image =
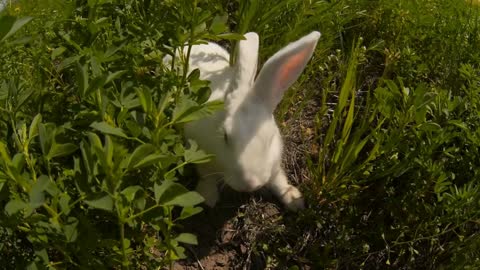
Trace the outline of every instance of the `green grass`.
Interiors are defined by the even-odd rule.
[[[477,269],[480,265],[480,113],[480,30],[480,10],[474,2],[461,0],[439,1],[428,0],[248,1],[153,1],[141,0],[83,1],[30,0],[14,3],[5,13],[19,17],[32,16],[33,20],[0,44],[0,264],[12,267],[95,268],[105,265],[114,268],[165,267],[186,256],[184,245],[197,242],[196,237],[182,229],[182,220],[198,212],[201,199],[187,188],[194,179],[187,165],[206,161],[210,157],[198,149],[184,147],[181,131],[182,124],[217,110],[220,104],[203,104],[209,93],[207,84],[188,74],[165,71],[161,67],[161,58],[186,44],[190,45],[203,40],[226,40],[234,44],[239,35],[225,33],[259,32],[261,40],[260,62],[264,61],[285,44],[313,30],[321,30],[322,36],[314,57],[299,81],[289,90],[277,111],[277,119],[285,133],[302,141],[302,170],[307,172],[301,186],[310,207],[301,213],[289,214],[257,241],[255,251],[267,259],[269,268],[358,269]],[[0,38],[8,24],[0,24]]]
[[[336,44],[331,47],[332,54],[321,66],[321,72],[307,73],[308,78],[321,77],[321,85],[304,83],[284,104],[287,108],[300,96],[304,102],[317,97],[318,111],[314,121],[317,135],[313,143],[319,150],[312,153],[308,161],[310,176],[315,182],[311,201],[322,202],[313,205],[309,213],[295,222],[305,222],[304,230],[326,238],[312,240],[309,246],[316,247],[315,252],[323,255],[318,257],[306,251],[305,258],[314,258],[309,262],[318,267],[339,268],[373,267],[450,268],[477,267],[479,262],[478,208],[478,86],[479,66],[477,45],[479,10],[466,5],[461,1],[440,2],[436,1],[379,1],[374,4],[367,1],[358,6],[366,16],[353,18],[343,26]],[[321,229],[313,229],[318,223],[322,224]],[[307,184],[306,190],[312,190],[312,184]]]

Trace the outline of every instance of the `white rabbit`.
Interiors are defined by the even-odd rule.
[[[256,33],[245,33],[245,39],[239,42],[235,66],[229,66],[229,53],[217,44],[213,43],[192,46],[189,62],[189,70],[200,69],[201,79],[209,80],[212,91],[209,101],[216,100],[223,100],[226,108],[207,118],[187,124],[184,129],[186,137],[195,140],[200,148],[216,156],[210,163],[198,165],[198,171],[202,177],[197,186],[197,190],[205,199],[206,204],[213,207],[219,198],[217,183],[222,180],[235,190],[243,192],[254,191],[266,185],[282,202],[289,209],[295,211],[304,207],[303,195],[297,188],[289,184],[281,165],[283,142],[272,113],[281,100],[285,91],[296,81],[314,52],[320,33],[315,31],[280,50],[265,63],[256,79],[259,39]],[[172,57],[166,57],[163,61],[168,62]]]

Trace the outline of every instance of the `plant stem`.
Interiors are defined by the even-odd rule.
[[[129,263],[126,252],[125,239],[125,233],[124,222],[122,221],[119,222],[120,229],[121,243],[123,259],[122,266],[123,269],[129,269]]]
[[[136,218],[141,216],[146,213],[152,210],[161,206],[162,205],[155,205],[151,207],[136,214],[131,216],[128,218],[127,218],[126,222],[128,222]]]

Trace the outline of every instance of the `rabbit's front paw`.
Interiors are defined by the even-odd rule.
[[[289,186],[285,193],[281,196],[281,199],[285,206],[290,210],[295,212],[297,211],[305,208],[304,201],[303,197],[301,193],[297,188],[293,186]]]

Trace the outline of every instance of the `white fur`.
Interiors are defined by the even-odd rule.
[[[202,178],[197,187],[197,191],[204,196],[207,204],[213,207],[218,199],[217,183],[222,180],[235,190],[248,192],[256,190],[266,185],[290,210],[297,210],[304,207],[302,195],[299,190],[288,183],[287,178],[281,166],[281,159],[283,144],[281,136],[273,116],[273,111],[282,98],[283,94],[295,81],[301,73],[311,57],[320,36],[320,32],[313,32],[299,40],[286,46],[267,61],[255,81],[257,65],[259,40],[256,33],[245,33],[245,40],[239,41],[238,54],[234,67],[229,66],[229,53],[215,43],[193,46],[190,55],[189,70],[200,69],[202,79],[210,80],[212,92],[209,100],[224,100],[225,110],[220,111],[210,117],[185,125],[185,136],[195,140],[202,149],[216,156],[211,163],[199,165],[198,169]],[[228,137],[225,143],[224,133]],[[164,61],[170,61],[167,56]]]

